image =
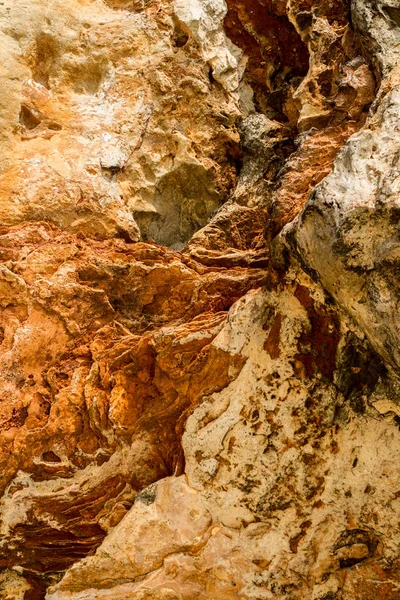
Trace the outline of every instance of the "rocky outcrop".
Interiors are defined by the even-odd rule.
[[[398,351],[399,330],[398,313],[398,216],[399,212],[398,191],[399,180],[398,145],[400,93],[398,68],[394,68],[386,79],[367,124],[357,136],[353,136],[343,148],[331,174],[314,190],[304,211],[295,227],[295,236],[299,251],[309,267],[315,270],[324,286],[361,326],[375,348],[393,368],[398,369],[400,362]],[[366,19],[366,34],[371,35],[370,44],[376,45],[400,35],[393,22],[394,10],[387,6],[386,13],[391,15],[389,21],[384,11],[378,20],[375,10],[370,14],[360,7],[357,16],[361,27]],[[383,64],[382,73],[386,72],[393,60],[394,48],[391,53],[384,53],[380,60]]]
[[[373,590],[376,598],[396,598],[398,593],[396,534],[391,525],[396,509],[395,491],[399,484],[395,444],[399,430],[393,417],[380,421],[376,406],[387,393],[387,377],[383,363],[366,345],[358,341],[357,335],[327,302],[322,292],[300,273],[291,271],[284,282],[270,291],[253,291],[235,305],[226,324],[211,344],[246,359],[237,377],[223,390],[205,396],[188,418],[182,443],[186,459],[186,477],[165,479],[139,494],[132,509],[95,553],[74,566],[48,595],[51,600],[87,598],[272,598],[329,597],[362,598]]]
[[[107,531],[128,509],[137,491],[157,480],[182,469],[180,443],[183,415],[200,396],[225,388],[241,366],[241,358],[210,346],[225,320],[228,308],[250,288],[262,285],[268,280],[263,270],[238,268],[230,270],[202,267],[180,255],[155,245],[84,241],[43,223],[14,227],[1,235],[3,270],[2,274],[3,390],[1,447],[3,506],[3,536],[0,545],[0,560],[3,566],[17,563],[41,570],[59,570],[97,545]]]
[[[175,14],[169,1],[158,7],[154,2],[147,3],[146,8],[127,3],[133,12],[111,10],[121,8],[118,3],[84,2],[81,8],[75,0],[51,2],[45,9],[42,2],[16,4],[10,0],[2,5],[4,47],[8,49],[4,64],[5,78],[2,95],[6,111],[2,133],[5,150],[1,183],[1,221],[9,226],[28,220],[46,220],[69,231],[100,238],[119,236],[136,242],[141,234],[162,244],[181,247],[224,201],[235,181],[238,138],[235,126],[240,114],[235,102],[223,89],[212,85],[199,47]]]
[[[398,196],[399,20],[396,2],[285,0],[66,0],[5,2],[0,7],[2,82],[0,93],[0,346],[1,350],[0,455],[0,600],[157,600],[227,599],[398,600],[400,587],[399,448]]]

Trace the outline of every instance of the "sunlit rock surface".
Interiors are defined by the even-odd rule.
[[[0,600],[275,600],[398,600],[400,596],[400,534],[399,231],[399,216],[400,12],[395,0],[321,0],[4,0],[0,6],[0,399]]]

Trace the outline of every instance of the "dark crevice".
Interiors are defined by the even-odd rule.
[[[60,124],[53,122],[52,122],[48,124],[48,129],[50,129],[52,131],[60,131],[62,130],[62,126]]]
[[[118,173],[119,173],[124,170],[119,166],[117,165],[103,166],[101,164],[101,171],[103,178],[109,181],[116,181]]]
[[[35,46],[31,63],[32,76],[34,81],[42,85],[48,89],[50,89],[50,85],[49,80],[53,65],[56,59],[56,45],[54,40],[49,34],[41,33],[35,41]]]
[[[383,10],[392,22],[393,23],[398,27],[400,27],[400,8],[392,7],[385,7]]]
[[[224,23],[226,33],[233,43],[243,50],[248,59],[245,75],[246,82],[254,89],[254,102],[258,111],[264,113],[267,117],[286,123],[290,120],[286,106],[287,101],[308,71],[309,65],[309,53],[307,47],[288,18],[286,14],[280,14],[275,4],[271,0],[255,2],[251,0],[227,0],[228,10]]]
[[[271,218],[266,225],[265,238],[269,243],[279,231],[296,217],[304,206],[312,190],[326,176],[341,147],[351,135],[363,126],[376,93],[376,83],[370,57],[363,47],[363,41],[350,26],[350,0],[299,0],[289,8],[289,2],[268,0],[227,0],[228,11],[224,20],[225,32],[232,42],[242,50],[247,61],[243,80],[252,88],[255,111],[280,124],[290,133],[281,133],[290,139],[275,178],[262,176],[257,185],[250,189],[242,186],[235,200],[240,203],[255,194],[271,203]],[[267,174],[269,165],[278,162],[264,153]],[[244,161],[246,166],[246,152],[243,145]],[[324,147],[317,150],[319,140]],[[242,168],[239,179],[245,174]],[[314,58],[310,64],[310,52]],[[396,10],[392,18],[398,17]],[[304,177],[298,175],[304,172]]]
[[[359,529],[345,530],[340,536],[333,548],[335,554],[346,549],[350,550],[350,554],[339,557],[339,568],[344,569],[349,568],[364,561],[373,556],[376,552],[378,547],[379,541],[376,535],[370,530]],[[360,545],[365,547],[365,556],[360,557],[356,556],[351,556],[351,548],[354,546],[360,546]]]
[[[49,463],[60,463],[61,461],[60,457],[56,455],[53,451],[45,451],[42,456],[42,460]]]
[[[361,343],[359,339],[352,334],[349,334],[344,347],[338,360],[337,370],[335,376],[336,384],[351,408],[356,414],[364,414],[367,408],[366,401],[373,391],[380,379],[385,379],[387,374],[387,370],[381,358],[365,342]]]
[[[26,106],[22,104],[19,117],[20,124],[28,130],[32,130],[36,128],[41,124],[41,120],[37,112],[32,109],[30,109]]]
[[[187,43],[190,37],[190,30],[180,21],[175,16],[174,21],[174,34],[172,40],[176,48],[184,47]]]
[[[102,0],[109,8],[116,10],[120,10],[139,11],[146,9],[150,4],[152,0]]]

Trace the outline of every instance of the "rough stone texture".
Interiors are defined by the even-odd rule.
[[[236,379],[222,391],[206,396],[188,418],[183,443],[186,459],[186,480],[165,479],[138,496],[133,508],[93,556],[77,563],[48,595],[48,599],[143,598],[326,598],[330,592],[340,598],[366,597],[360,591],[360,576],[369,594],[371,584],[376,588],[376,598],[397,598],[400,579],[394,568],[389,577],[390,565],[398,558],[397,527],[391,527],[398,508],[396,492],[400,483],[397,462],[400,458],[396,442],[399,430],[394,420],[380,421],[373,405],[385,391],[385,371],[378,357],[364,345],[358,351],[354,346],[355,334],[326,302],[322,292],[299,273],[289,272],[284,283],[273,290],[250,292],[231,309],[229,320],[211,344],[247,359]]]
[[[0,357],[0,600],[235,600],[398,600],[400,596],[399,304],[399,205],[400,24],[398,3],[393,0],[62,0],[4,0],[0,6]]]
[[[127,510],[136,491],[180,468],[180,417],[197,397],[225,387],[241,366],[241,359],[210,345],[226,318],[226,310],[249,289],[268,281],[264,270],[206,268],[156,245],[128,244],[122,241],[85,242],[44,223],[12,227],[1,235],[2,281],[1,294],[2,316],[2,431],[1,435],[2,491],[8,486],[2,501],[3,535],[0,545],[0,562],[5,566],[15,562],[37,568],[57,569],[84,555]]]
[[[398,273],[400,247],[398,234],[400,173],[399,168],[400,92],[398,68],[394,68],[385,81],[373,111],[364,129],[357,135],[352,137],[341,151],[331,174],[314,190],[296,228],[295,236],[299,251],[309,267],[315,270],[324,286],[361,326],[378,352],[396,369],[400,366],[399,342],[400,328],[398,313],[399,288]],[[396,37],[392,32],[395,27],[391,19],[388,23],[381,14],[380,24],[374,13],[367,13],[366,33],[373,35],[371,45],[381,40],[378,32],[382,32],[382,44]],[[365,7],[357,13],[360,24],[365,16]],[[389,7],[386,11],[393,17],[397,11]],[[383,74],[389,68],[385,64]],[[391,61],[390,53],[387,62]]]
[[[207,64],[203,63],[200,50],[174,14],[171,2],[146,2],[146,10],[116,12],[100,1],[54,0],[44,7],[41,1],[17,2],[7,0],[0,6],[5,53],[3,65],[4,78],[0,103],[5,107],[2,134],[5,149],[0,187],[0,220],[9,226],[25,220],[46,219],[65,229],[99,238],[119,236],[136,241],[140,235],[134,215],[144,236],[166,245],[181,246],[210,216],[225,199],[236,178],[235,155],[238,139],[235,124],[240,115],[234,98],[210,83]]]
[[[366,48],[370,53],[373,60],[379,70],[379,75],[384,78],[390,75],[391,70],[398,65],[400,33],[399,28],[399,8],[398,3],[394,0],[373,0],[367,3],[360,0],[352,0],[352,12],[353,22],[357,31],[362,38]]]

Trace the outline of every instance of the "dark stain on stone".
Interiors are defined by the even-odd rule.
[[[366,399],[371,393],[380,379],[385,377],[387,373],[386,368],[382,360],[365,341],[361,341],[352,334],[348,334],[348,338],[339,358],[337,370],[335,376],[335,382],[352,409],[357,414],[364,414],[366,409]]]
[[[285,234],[285,239],[288,245],[288,252],[294,259],[298,261],[300,266],[304,272],[310,276],[313,281],[319,282],[320,276],[318,272],[307,264],[302,255],[299,249],[296,236],[297,236],[297,228],[291,227]],[[271,243],[275,243],[275,240],[271,241],[271,236],[278,234],[280,227],[277,227],[271,231],[270,226],[267,226],[264,231],[265,238]],[[303,216],[303,221],[313,211],[323,214],[322,213],[319,208],[312,206],[307,206]],[[315,193],[315,189],[311,193],[309,199]],[[279,267],[278,263],[277,267]]]
[[[135,502],[138,501],[148,506],[154,503],[156,499],[156,485],[152,485],[138,493],[135,498]]]
[[[31,589],[26,591],[24,595],[24,600],[44,600],[46,596],[46,591],[48,586],[42,577],[36,577],[32,574],[28,574],[24,571],[24,576],[28,583],[31,587]]]
[[[290,548],[293,553],[297,553],[299,544],[301,541],[305,536],[308,530],[312,523],[308,520],[301,524],[301,530],[298,535],[290,539],[289,544]]]
[[[28,416],[28,407],[22,407],[21,409],[13,408],[11,418],[2,425],[2,429],[5,431],[13,427],[22,427],[24,424]]]
[[[323,305],[317,305],[311,297],[307,288],[303,286],[298,285],[294,295],[304,307],[307,312],[310,323],[310,329],[303,332],[299,338],[298,343],[299,353],[294,357],[304,365],[307,377],[311,378],[317,371],[331,381],[333,381],[333,376],[336,366],[336,354],[339,341],[339,320],[335,312],[331,309]]]
[[[266,350],[272,359],[278,359],[280,356],[280,334],[282,323],[282,316],[279,312],[275,317],[272,325],[267,339],[264,344],[264,350]]]

